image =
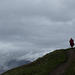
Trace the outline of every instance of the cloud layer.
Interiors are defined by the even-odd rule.
[[[74,33],[75,35],[75,7],[75,1],[73,0],[40,0],[0,0],[0,56],[1,64],[7,60],[11,59],[16,58],[19,60],[23,59],[27,59],[32,60],[32,61],[41,56],[42,56],[48,52],[50,52],[55,49],[60,48],[65,48],[70,47],[69,44],[69,40],[71,37],[75,38]]]

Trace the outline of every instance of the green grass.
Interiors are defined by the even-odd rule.
[[[29,64],[25,65],[22,66],[8,71],[3,74],[0,75],[49,75],[51,71],[59,65],[67,60],[66,53],[66,51],[64,50],[56,50],[56,51],[49,53],[42,57],[37,59],[37,60]]]
[[[69,66],[67,70],[66,75],[75,75],[75,57],[74,60],[70,66]],[[75,54],[75,49],[74,52]]]
[[[75,75],[75,59],[73,62],[67,70],[66,75]]]

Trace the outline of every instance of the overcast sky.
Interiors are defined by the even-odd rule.
[[[72,36],[73,39],[75,39],[75,0],[0,0],[0,61],[1,59],[0,64],[1,64],[7,60],[14,58],[17,58],[19,60],[24,59],[28,60],[32,60],[32,61],[41,56],[42,56],[47,53],[57,49],[65,48],[69,48],[69,40]]]

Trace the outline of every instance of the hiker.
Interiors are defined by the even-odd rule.
[[[71,38],[69,42],[71,47],[72,49],[74,45],[74,40]]]

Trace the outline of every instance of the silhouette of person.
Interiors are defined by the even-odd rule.
[[[72,49],[74,45],[74,40],[71,38],[69,42],[71,47]]]

